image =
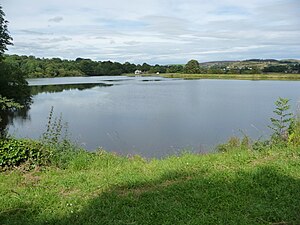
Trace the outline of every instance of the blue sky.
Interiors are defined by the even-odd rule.
[[[14,40],[14,46],[9,47],[8,54],[34,55],[38,57],[57,57],[71,59],[80,57],[103,61],[108,60],[123,62],[127,61],[135,63],[147,62],[151,64],[162,64],[185,63],[191,59],[196,59],[200,62],[218,60],[239,60],[253,58],[271,58],[282,59],[291,58],[300,59],[300,0],[177,0],[75,0],[53,0],[49,1],[35,0],[2,0],[1,4],[9,22],[9,30]]]

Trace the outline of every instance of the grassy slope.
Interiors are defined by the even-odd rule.
[[[83,153],[73,160],[66,169],[49,168],[42,170],[30,172],[13,171],[0,174],[0,224],[173,224],[270,224],[274,223],[283,224],[300,224],[300,149],[294,148],[261,152],[241,151],[235,151],[224,153],[201,155],[192,155],[188,154],[178,157],[174,156],[163,160],[152,160],[147,162],[138,157],[127,158],[105,153],[94,155]]]
[[[171,73],[162,73],[158,75],[154,74],[144,74],[141,76],[159,76],[169,78],[173,78],[192,79],[229,79],[250,80],[300,80],[300,74],[283,74],[279,73],[269,74],[191,74]],[[128,76],[136,76],[133,74],[125,74]]]

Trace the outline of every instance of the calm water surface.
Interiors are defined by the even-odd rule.
[[[214,146],[225,141],[231,136],[235,135],[240,136],[244,133],[254,138],[267,138],[270,132],[267,127],[274,108],[274,102],[279,96],[292,99],[291,103],[294,111],[300,100],[300,81],[252,81],[230,80],[189,80],[137,77],[133,78],[118,76],[116,77],[87,77],[36,79],[32,79],[28,81],[32,87],[33,103],[25,118],[17,117],[9,127],[9,132],[19,137],[39,138],[41,134],[45,129],[49,112],[52,105],[56,116],[62,115],[63,121],[68,123],[68,130],[73,140],[90,150],[94,150],[101,146],[106,150],[124,154],[139,154],[146,157],[160,157],[180,152],[183,149],[194,152],[204,152],[213,151]]]

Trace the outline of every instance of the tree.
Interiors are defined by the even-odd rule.
[[[8,113],[14,111],[22,106],[29,106],[31,99],[30,90],[27,82],[18,66],[14,66],[13,64],[9,64],[3,61],[3,55],[5,50],[7,50],[7,45],[12,45],[12,39],[9,34],[7,27],[8,22],[4,18],[5,15],[0,5],[0,123],[0,137],[3,137],[7,119],[6,121],[5,119],[8,115]]]
[[[278,141],[286,141],[288,137],[288,130],[293,120],[293,113],[289,112],[290,108],[289,101],[291,100],[287,99],[278,97],[280,98],[275,102],[276,108],[273,112],[277,115],[277,118],[270,118],[272,125],[268,127],[274,131],[274,132],[272,136],[273,140]]]
[[[184,67],[181,65],[170,65],[167,70],[167,73],[179,73],[183,72]]]
[[[184,70],[184,72],[190,74],[195,74],[200,73],[200,65],[198,61],[196,60],[191,60],[185,65]]]
[[[2,57],[4,53],[5,50],[7,50],[7,45],[12,45],[12,39],[10,35],[9,34],[7,27],[8,21],[4,19],[5,15],[5,14],[2,9],[2,6],[0,6],[0,57]]]
[[[145,63],[143,63],[141,67],[141,70],[145,72],[150,70],[151,66],[149,64]]]
[[[136,69],[136,65],[134,64],[128,63],[130,62],[125,62],[123,65],[123,72],[126,73],[133,73]]]
[[[23,105],[27,105],[30,101],[29,96],[30,96],[30,92],[27,81],[24,78],[23,74],[18,67],[13,65],[14,64],[9,64],[3,61],[2,57],[6,49],[7,51],[7,45],[12,45],[12,39],[9,34],[7,27],[8,22],[4,18],[5,15],[0,5],[0,97],[5,97],[5,101],[1,101],[3,104],[9,100],[12,100]]]

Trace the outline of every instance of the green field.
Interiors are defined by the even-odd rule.
[[[0,173],[0,225],[24,224],[152,224],[272,224],[300,224],[300,147],[267,149],[260,151],[233,149],[228,152],[202,155],[186,154],[159,160],[145,160],[138,156],[128,157],[123,157],[104,152],[93,154],[82,151],[76,154],[69,162],[66,168],[49,167],[37,168],[28,172],[20,168],[10,171]]]

